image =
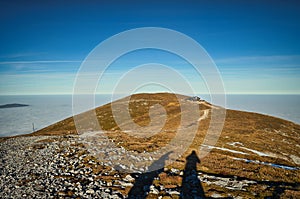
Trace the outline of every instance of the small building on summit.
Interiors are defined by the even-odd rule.
[[[195,96],[187,98],[188,101],[201,101],[201,98],[197,96]]]

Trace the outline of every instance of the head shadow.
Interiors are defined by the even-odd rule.
[[[157,160],[152,163],[149,167],[150,172],[147,172],[142,174],[137,177],[133,186],[130,190],[128,194],[128,198],[131,199],[145,199],[150,191],[150,186],[152,185],[154,178],[158,177],[158,176],[163,170],[165,165],[165,161],[168,160],[169,155],[173,152],[172,151],[165,154]],[[152,170],[156,168],[160,168],[161,169],[154,170]]]
[[[186,158],[186,163],[182,180],[182,185],[181,189],[180,198],[184,199],[189,198],[205,198],[205,194],[202,186],[200,181],[198,177],[197,168],[197,164],[200,164],[200,160],[197,155],[195,151],[193,150],[191,154]]]

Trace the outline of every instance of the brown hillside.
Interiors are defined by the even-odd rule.
[[[203,119],[199,123],[199,127],[195,137],[190,147],[183,156],[171,165],[168,166],[168,169],[174,168],[180,170],[184,170],[186,163],[186,159],[193,150],[200,154],[199,146],[204,150],[212,149],[212,151],[197,164],[197,171],[209,175],[213,175],[221,177],[234,177],[234,179],[255,181],[255,183],[242,190],[230,190],[212,183],[203,184],[204,191],[207,195],[211,195],[216,192],[232,195],[253,198],[255,195],[260,197],[271,196],[278,194],[286,197],[290,194],[299,194],[300,172],[299,173],[300,161],[300,125],[281,119],[265,115],[254,113],[232,110],[226,110],[226,118],[220,138],[215,146],[201,146],[205,135],[209,126],[212,108],[216,110],[221,109],[204,101],[189,101],[187,96],[179,95],[178,100],[174,94],[164,93],[157,94],[138,94],[127,97],[114,102],[116,106],[129,103],[129,110],[133,121],[141,126],[146,126],[150,123],[149,112],[150,107],[156,104],[160,104],[166,110],[167,116],[166,122],[161,131],[151,137],[143,138],[132,136],[125,132],[122,132],[122,127],[117,125],[112,114],[111,103],[102,106],[95,109],[98,121],[102,129],[108,136],[114,142],[128,150],[140,152],[147,151],[154,151],[166,145],[175,135],[176,131],[180,124],[181,110],[179,100],[186,106],[197,103],[200,111],[199,118],[203,116]],[[61,136],[77,134],[73,118],[71,117],[49,126],[34,133],[29,136],[61,135]],[[160,185],[178,187],[181,183],[181,177],[171,177],[162,171],[159,181],[153,182],[156,187]],[[80,119],[88,126],[94,128],[87,113],[82,113]],[[159,118],[161,113],[154,111],[154,116]],[[125,122],[121,126],[130,124]],[[278,189],[281,190],[279,194]]]

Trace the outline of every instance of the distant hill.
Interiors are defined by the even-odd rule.
[[[10,108],[21,107],[30,106],[26,104],[24,104],[13,103],[11,104],[0,105],[0,109],[3,108]]]
[[[213,105],[199,98],[180,95],[178,100],[174,94],[164,93],[155,94],[137,94],[113,102],[116,107],[129,103],[129,110],[133,121],[141,126],[147,126],[150,122],[149,109],[156,104],[163,106],[167,114],[166,122],[161,132],[146,138],[136,137],[122,131],[114,119],[110,103],[95,109],[95,113],[101,127],[111,141],[124,149],[141,153],[145,151],[155,151],[166,145],[175,135],[180,124],[181,114],[180,101],[184,106],[188,106],[192,103],[197,104],[201,113],[199,123],[199,127],[192,143],[183,156],[170,165],[153,173],[142,174],[132,174],[119,172],[111,170],[109,166],[105,166],[89,153],[83,144],[79,143],[73,117],[68,118],[31,134],[12,139],[36,139],[31,148],[36,146],[37,150],[44,150],[55,145],[60,155],[55,156],[58,160],[49,155],[53,165],[66,173],[58,174],[56,178],[70,182],[75,187],[77,182],[82,185],[85,194],[95,197],[97,188],[88,188],[95,180],[101,182],[98,189],[111,190],[106,192],[120,198],[130,196],[134,199],[141,192],[149,198],[158,198],[158,196],[177,198],[184,196],[188,198],[198,197],[220,198],[300,198],[300,125],[281,119],[270,116],[255,113],[232,110],[226,110],[226,117],[223,129],[216,145],[202,145],[205,136],[210,124],[212,109],[217,110],[222,108]],[[55,195],[80,197],[79,192],[74,189],[70,191],[58,188],[48,191]],[[84,175],[72,174],[72,172],[79,172],[83,168],[91,168],[90,180],[86,181]],[[86,113],[81,113],[80,118],[83,123],[90,127],[94,125]],[[211,150],[209,154],[201,159],[196,158],[200,148],[204,150]],[[153,116],[160,117],[162,112],[154,111]],[[121,127],[128,127],[131,122],[123,122]],[[11,139],[6,139],[1,143],[10,141]],[[51,174],[45,174],[46,178]]]

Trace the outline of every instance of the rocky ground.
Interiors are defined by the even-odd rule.
[[[78,145],[73,137],[67,138],[54,136],[50,137],[41,136],[39,137],[22,137],[10,139],[1,143],[1,167],[0,198],[24,198],[28,197],[43,198],[62,198],[69,197],[74,198],[78,197],[83,198],[123,198],[122,194],[118,191],[114,191],[115,187],[121,187],[123,182],[119,182],[118,186],[110,180],[104,181],[106,175],[120,180],[120,178],[116,171],[109,169],[89,158],[85,150]]]
[[[139,94],[119,100],[113,103],[119,116],[130,110],[130,118],[117,125],[112,110],[112,104],[108,104],[87,112],[63,120],[31,134],[8,138],[0,138],[0,198],[147,198],[180,198],[184,199],[197,198],[300,198],[300,125],[274,117],[253,113],[230,110],[226,110],[226,118],[221,134],[210,134],[210,138],[218,137],[217,143],[204,143],[209,128],[218,126],[218,121],[212,120],[212,110],[219,117],[223,116],[223,110],[197,98],[191,100],[188,96],[176,96],[167,93]],[[141,131],[132,127],[133,121],[140,126],[158,127],[166,112],[165,123],[159,132],[148,137],[139,137]],[[192,141],[181,157],[175,156],[171,165],[166,165],[166,160],[172,156],[179,147],[178,143],[185,143],[187,138]],[[178,136],[178,129],[182,130],[179,138],[173,148],[162,153],[159,151]],[[199,109],[199,114],[194,115],[190,109],[194,106]],[[145,173],[145,164],[148,168],[156,168]],[[209,152],[205,157],[197,158],[204,152]],[[160,105],[165,109],[155,108],[156,103]],[[196,133],[194,137],[188,137],[192,131]],[[180,121],[183,116],[188,118],[183,122]],[[80,124],[75,125],[74,117]],[[99,131],[98,125],[102,127]]]
[[[123,173],[105,165],[89,154],[76,135],[70,135],[66,136],[36,136],[16,137],[0,142],[0,198],[145,198],[146,195],[149,198],[178,198],[181,196],[184,198],[199,198],[203,197],[218,198],[244,198],[237,195],[231,195],[230,193],[210,192],[210,195],[205,195],[202,185],[214,187],[222,187],[229,190],[238,191],[246,191],[249,186],[256,185],[258,182],[246,179],[241,179],[236,176],[232,176],[226,177],[204,173],[192,168],[193,164],[183,170],[172,168],[163,168],[160,170],[144,174],[138,173]],[[259,195],[253,191],[253,197],[259,197]]]

